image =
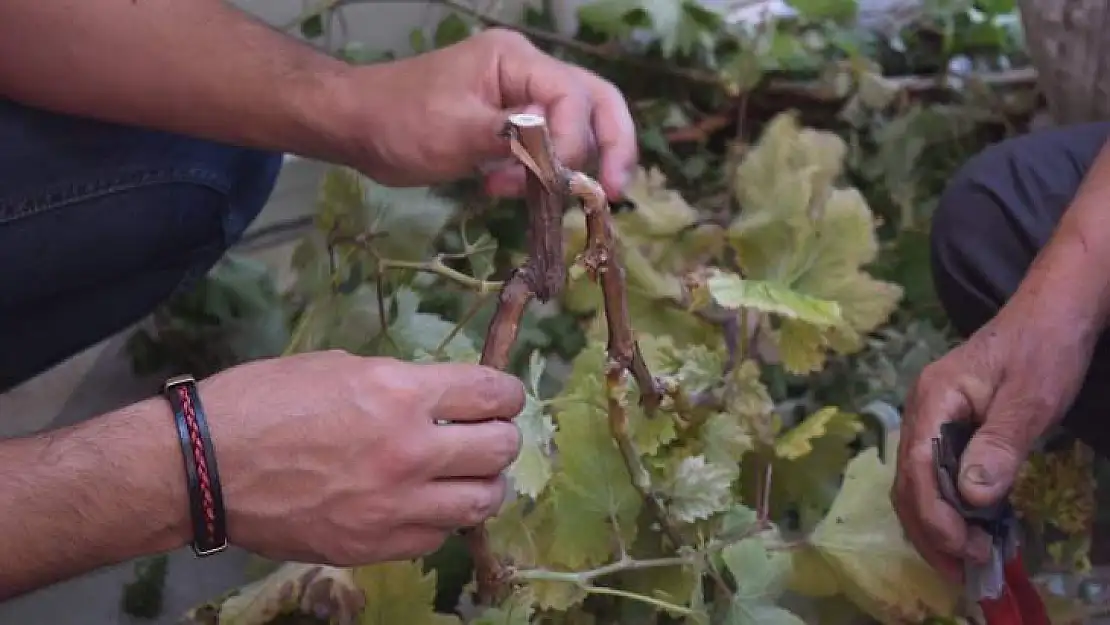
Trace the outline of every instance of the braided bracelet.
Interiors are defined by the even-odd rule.
[[[168,379],[163,388],[163,393],[172,407],[184,460],[193,532],[192,549],[199,558],[220,552],[227,547],[225,512],[214,449],[194,378],[188,374]]]

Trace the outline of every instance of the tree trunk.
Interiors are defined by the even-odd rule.
[[[1039,86],[1047,101],[1049,114],[1055,124],[1069,124],[1110,119],[1110,29],[1110,3],[1106,0],[1019,0],[1026,44],[1039,77]]]

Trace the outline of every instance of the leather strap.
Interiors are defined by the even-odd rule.
[[[191,546],[198,557],[209,556],[225,549],[227,545],[225,511],[214,448],[210,436],[205,414],[200,401],[195,382],[192,376],[185,375],[170,379],[164,384],[163,393],[173,410],[184,461],[194,539]]]

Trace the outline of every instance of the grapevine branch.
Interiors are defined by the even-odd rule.
[[[568,195],[580,201],[587,221],[587,246],[577,259],[602,289],[608,333],[608,361],[606,369],[610,429],[633,483],[674,548],[682,548],[683,540],[661,497],[652,487],[650,476],[632,440],[624,403],[624,374],[629,371],[636,382],[645,411],[652,415],[665,394],[662,385],[651,375],[633,333],[630,322],[623,269],[619,261],[612,218],[603,188],[587,175],[564,167],[556,158],[544,117],[521,113],[510,117],[504,131],[513,155],[527,171],[525,197],[529,210],[528,245],[530,258],[505,281],[482,351],[481,364],[505,370],[525,307],[534,298],[544,302],[558,295],[566,283],[566,270],[563,259],[562,214]],[[497,599],[511,575],[490,549],[488,533],[483,524],[462,532],[475,565],[479,602],[488,603]]]

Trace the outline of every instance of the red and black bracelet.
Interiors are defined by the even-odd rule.
[[[163,387],[163,393],[173,410],[180,443],[184,459],[194,539],[191,547],[199,558],[221,552],[227,545],[225,511],[214,449],[194,378],[188,374],[169,379]]]

